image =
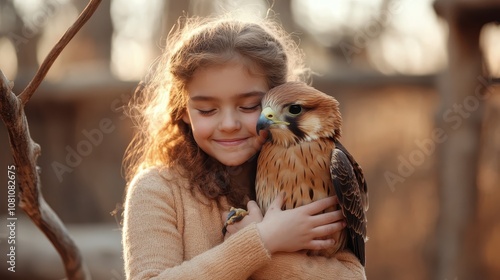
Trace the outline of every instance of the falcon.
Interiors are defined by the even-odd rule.
[[[262,100],[262,111],[257,124],[257,134],[262,130],[269,130],[269,138],[263,146],[258,158],[256,182],[256,200],[264,214],[276,196],[281,192],[286,192],[283,210],[298,207],[329,196],[337,195],[339,203],[325,211],[341,210],[346,221],[346,227],[333,237],[336,241],[334,248],[316,251],[308,251],[308,254],[330,257],[340,250],[350,249],[365,266],[365,249],[368,202],[367,185],[361,168],[352,156],[340,142],[342,120],[338,102],[335,98],[301,82],[289,82],[271,89]]]

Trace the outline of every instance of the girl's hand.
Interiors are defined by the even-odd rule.
[[[284,194],[282,193],[272,202],[261,223],[256,224],[259,230],[264,244],[270,254],[281,251],[284,252],[293,252],[305,249],[316,250],[324,249],[333,246],[336,240],[330,239],[318,239],[332,234],[343,229],[346,225],[342,214],[340,210],[326,213],[318,214],[322,211],[338,203],[337,197],[328,197],[306,205],[292,209],[283,211],[281,209],[284,202]]]
[[[331,235],[343,229],[346,224],[343,216],[340,210],[320,214],[316,214],[338,203],[337,197],[330,197],[322,199],[307,205],[284,211],[281,208],[284,202],[284,195],[282,192],[271,204],[264,218],[260,209],[255,201],[249,201],[247,207],[249,214],[240,221],[227,227],[226,239],[251,223],[256,222],[264,244],[266,248],[271,254],[278,251],[289,252],[293,252],[308,249],[316,250],[328,248],[335,244],[335,240],[331,239],[317,239],[326,236]],[[225,221],[228,212],[222,213],[222,220]]]
[[[244,217],[241,221],[235,223],[227,226],[227,231],[224,240],[228,238],[233,234],[237,232],[241,229],[245,227],[254,222],[257,223],[261,222],[263,219],[262,213],[259,207],[255,201],[252,200],[247,203],[247,207],[248,215]],[[222,219],[224,223],[226,219],[229,212],[227,211],[226,211],[222,213]]]

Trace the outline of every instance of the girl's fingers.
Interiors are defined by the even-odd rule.
[[[282,193],[279,193],[270,205],[268,209],[268,211],[279,210],[281,210],[282,206],[283,206],[285,193],[284,192],[280,192]]]
[[[229,213],[229,211],[223,211],[221,214],[221,219],[223,222],[223,224],[226,220]]]
[[[322,225],[338,222],[344,222],[344,217],[341,210],[336,210],[336,211],[324,213],[312,216],[311,217],[312,224],[316,227]]]
[[[338,200],[336,196],[331,196],[333,197],[327,197],[311,203],[301,207],[305,210],[307,214],[312,215],[316,214],[324,210],[337,204],[338,204]]]
[[[328,236],[340,231],[345,228],[345,222],[341,221],[343,222],[337,222],[323,225],[316,227],[312,229],[312,233],[315,238],[318,238]]]
[[[250,200],[247,204],[248,213],[249,212],[251,213],[255,211],[260,211],[260,209],[256,202],[254,200]]]
[[[314,250],[320,250],[329,248],[335,245],[336,241],[333,239],[324,239],[326,240],[318,239],[314,239],[316,240],[311,240],[309,244],[305,249]]]
[[[258,222],[262,221],[263,217],[263,215],[261,210],[257,203],[254,201],[252,200],[247,203],[247,207],[249,215],[248,215],[251,219],[251,221]]]

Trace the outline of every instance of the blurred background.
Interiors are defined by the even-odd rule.
[[[313,86],[336,97],[340,101],[343,118],[343,142],[363,167],[368,184],[370,197],[366,270],[368,279],[500,279],[500,86],[500,25],[500,0],[420,0],[366,0],[336,1],[332,0],[218,1],[104,0],[94,15],[60,55],[26,109],[32,139],[41,145],[42,154],[38,161],[41,173],[43,195],[68,228],[81,250],[94,279],[123,279],[119,219],[111,214],[121,207],[125,184],[121,168],[123,154],[134,132],[133,124],[122,112],[137,84],[145,75],[165,44],[166,35],[180,16],[233,12],[240,16],[275,17],[292,34],[306,54],[308,64],[315,72]],[[86,1],[66,0],[0,0],[0,69],[14,83],[14,92],[21,93],[49,51],[86,5]],[[64,277],[62,262],[50,243],[18,208],[16,273],[8,272],[6,264],[8,250],[6,226],[0,226],[0,279],[59,279]],[[7,166],[13,163],[5,127],[0,125],[0,185],[7,186]],[[7,187],[2,187],[0,193],[2,223],[7,223]]]

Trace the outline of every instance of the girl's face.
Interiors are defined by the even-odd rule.
[[[191,81],[187,86],[189,97],[186,113],[182,119],[191,126],[195,141],[202,150],[226,166],[237,166],[242,164],[258,152],[264,140],[262,135],[258,136],[256,132],[256,125],[261,109],[260,103],[263,96],[269,89],[264,77],[250,74],[247,67],[242,62],[235,61],[219,66],[213,66],[196,70]]]

